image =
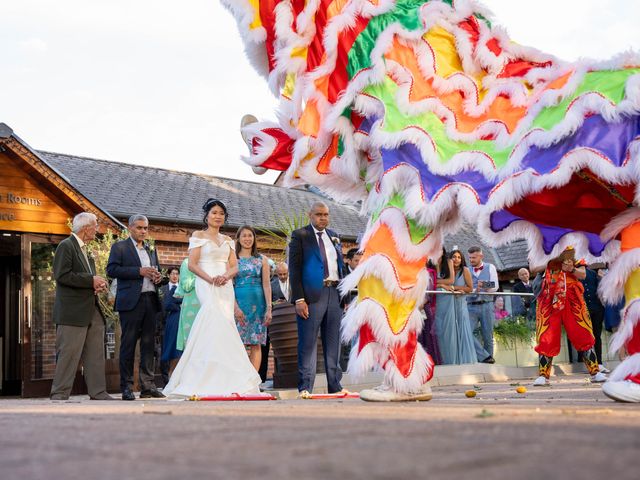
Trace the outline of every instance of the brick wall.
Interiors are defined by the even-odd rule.
[[[176,242],[156,241],[156,247],[160,263],[163,268],[166,268],[175,266],[179,267],[182,262],[188,255],[188,243]]]

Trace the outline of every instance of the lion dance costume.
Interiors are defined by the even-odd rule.
[[[545,270],[540,294],[537,299],[536,320],[536,335],[537,345],[535,349],[539,356],[539,378],[534,382],[534,386],[547,385],[551,373],[552,359],[560,353],[561,343],[561,330],[563,326],[571,343],[582,356],[583,361],[592,377],[592,381],[601,382],[606,380],[606,376],[600,373],[596,355],[593,349],[595,341],[592,324],[584,297],[584,287],[576,275],[576,268],[581,268],[583,275],[586,265],[581,261],[576,262],[574,258],[574,249],[566,249],[557,260],[550,261]],[[572,270],[564,271],[562,261],[568,261],[571,266]]]
[[[344,282],[343,289],[358,287],[359,295],[343,320],[343,338],[359,338],[349,361],[350,373],[363,373],[378,365],[385,370],[385,386],[400,395],[419,391],[432,376],[434,364],[416,339],[422,326],[419,305],[427,286],[426,259],[438,257],[444,235],[455,230],[463,219],[476,225],[486,241],[496,246],[523,237],[529,241],[529,261],[537,267],[558,256],[570,244],[588,261],[616,260],[601,288],[606,301],[616,300],[625,285],[624,322],[614,342],[632,354],[616,369],[613,380],[640,382],[640,212],[637,188],[640,177],[640,57],[629,52],[606,62],[569,63],[511,41],[503,29],[490,23],[490,13],[475,0],[222,0],[236,18],[250,60],[280,99],[277,123],[256,123],[243,129],[253,148],[246,161],[254,167],[284,171],[286,185],[313,184],[339,200],[361,201],[370,221],[361,244],[364,254],[361,264]]]

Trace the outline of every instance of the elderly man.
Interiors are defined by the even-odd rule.
[[[467,303],[472,330],[475,330],[476,326],[480,323],[480,331],[483,342],[482,345],[474,335],[474,344],[478,361],[484,363],[495,363],[493,356],[493,331],[495,315],[493,301],[493,297],[484,295],[469,295],[467,298]],[[483,292],[487,293],[496,292],[499,286],[498,281],[497,271],[494,265],[484,262],[482,248],[475,246],[468,249],[471,268],[473,285],[473,291],[478,293]]]
[[[130,238],[114,243],[111,249],[107,267],[107,272],[110,277],[117,279],[117,287],[115,308],[119,313],[122,331],[120,354],[120,368],[122,400],[136,400],[133,391],[133,372],[136,343],[140,340],[140,356],[139,375],[141,391],[140,398],[164,398],[163,394],[156,389],[154,378],[154,345],[156,326],[156,315],[162,310],[156,287],[161,281],[157,253],[145,241],[147,237],[149,225],[147,218],[142,215],[134,215],[129,218],[128,226]]]
[[[285,301],[289,301],[290,297],[289,272],[287,263],[281,262],[276,265],[275,276],[271,282],[272,300],[274,302]]]
[[[289,246],[289,263],[291,294],[291,301],[295,304],[298,328],[298,359],[299,379],[298,388],[301,398],[309,398],[313,390],[316,372],[317,348],[317,338],[320,331],[325,359],[328,393],[337,393],[342,391],[341,381],[342,373],[339,365],[340,347],[340,323],[342,312],[339,293],[337,287],[344,271],[344,267],[339,239],[336,233],[328,229],[330,216],[328,206],[322,202],[315,202],[309,212],[310,224],[293,232]]]
[[[104,351],[104,341],[105,323],[96,295],[107,290],[107,283],[105,279],[97,275],[93,259],[86,250],[86,243],[96,238],[97,220],[95,214],[84,212],[75,216],[72,222],[72,234],[58,245],[54,257],[53,272],[56,283],[56,290],[53,317],[56,328],[56,346],[57,362],[50,395],[51,400],[68,400],[79,363],[82,360],[84,376],[90,398],[94,400],[114,400],[106,391]]]
[[[276,265],[275,270],[275,276],[271,281],[272,303],[279,303],[288,302],[290,298],[289,272],[287,263],[281,262]],[[258,372],[263,383],[267,380],[268,363],[270,347],[270,331],[268,326],[267,331],[267,339],[265,345],[262,345],[261,350],[261,363]]]
[[[535,302],[533,297],[525,297],[515,296],[513,299],[513,314],[516,316],[523,316],[529,319],[535,318]],[[532,285],[530,281],[530,272],[525,268],[518,269],[519,282],[514,285],[513,292],[518,293],[533,293]]]

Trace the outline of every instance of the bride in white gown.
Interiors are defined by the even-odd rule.
[[[237,273],[237,262],[232,239],[218,232],[228,215],[224,203],[210,198],[203,207],[207,229],[195,232],[189,241],[189,269],[196,274],[196,294],[201,305],[190,332],[185,349],[163,393],[169,397],[180,398],[199,396],[242,394],[258,394],[261,379],[251,364],[237,329],[234,318],[234,290],[231,280]]]

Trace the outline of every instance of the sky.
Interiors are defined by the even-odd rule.
[[[268,183],[277,178],[273,171],[258,177],[238,158],[247,152],[238,131],[242,115],[252,113],[261,119],[273,120],[276,102],[263,79],[253,71],[246,60],[233,17],[215,0],[34,0],[5,1],[0,18],[0,121],[7,124],[34,149]],[[506,27],[512,39],[571,61],[580,57],[603,59],[630,48],[640,51],[637,21],[640,16],[640,2],[633,0],[487,0],[483,3],[495,13],[494,22]]]

